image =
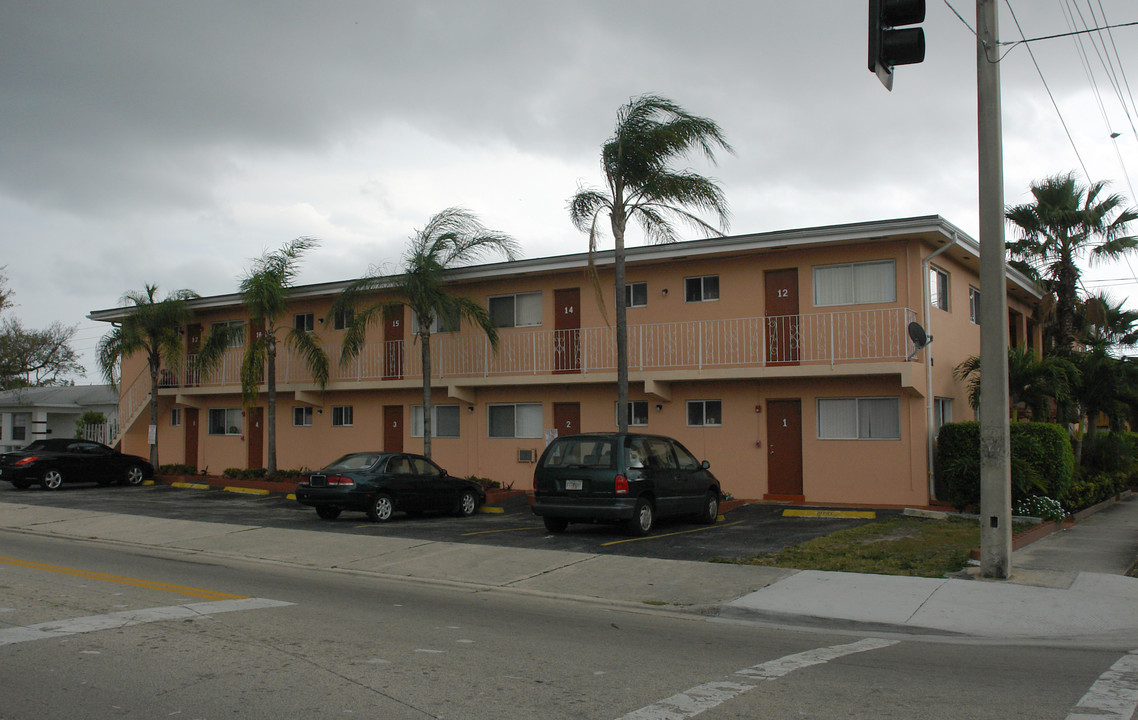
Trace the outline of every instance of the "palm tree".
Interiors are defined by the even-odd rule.
[[[1117,193],[1104,197],[1105,182],[1098,182],[1084,188],[1071,173],[1050,177],[1031,186],[1034,202],[1009,208],[1005,216],[1017,228],[1019,239],[1007,245],[1015,266],[1039,280],[1055,295],[1056,331],[1057,347],[1070,348],[1075,343],[1078,287],[1081,272],[1077,264],[1085,255],[1089,260],[1116,259],[1138,247],[1138,238],[1127,235],[1128,223],[1138,218],[1138,211],[1125,206],[1125,199]]]
[[[1079,341],[1089,346],[1104,345],[1113,348],[1133,347],[1138,344],[1138,311],[1125,309],[1125,301],[1115,301],[1108,293],[1098,293],[1087,298],[1081,303],[1079,316],[1080,328]]]
[[[278,348],[278,333],[287,330],[285,344],[301,357],[318,387],[323,390],[329,378],[329,361],[316,334],[292,325],[278,325],[277,321],[286,313],[291,288],[297,273],[297,264],[305,252],[319,244],[314,239],[302,237],[286,243],[279,251],[267,252],[253,262],[252,267],[241,280],[240,293],[249,316],[251,332],[245,333],[245,349],[240,372],[243,401],[249,407],[258,399],[260,384],[265,383],[267,397],[266,472],[270,477],[276,473],[276,360]],[[216,366],[229,346],[233,331],[211,331],[198,355],[198,368],[207,372]]]
[[[1013,420],[1018,420],[1020,406],[1029,411],[1033,420],[1044,421],[1050,416],[1052,402],[1062,408],[1070,399],[1079,374],[1074,364],[1065,358],[1057,356],[1038,357],[1033,349],[1022,347],[1010,347],[1008,353],[1009,393]],[[980,358],[972,355],[954,369],[954,378],[967,383],[969,392],[969,404],[975,410],[979,408],[980,396]]]
[[[157,285],[146,284],[142,292],[130,291],[122,297],[123,304],[132,304],[131,312],[120,323],[100,339],[97,346],[97,361],[104,378],[112,385],[116,384],[116,373],[124,359],[140,351],[146,355],[150,380],[150,425],[156,427],[158,422],[158,391],[160,370],[164,360],[167,365],[175,365],[174,359],[184,355],[184,345],[180,332],[193,314],[188,302],[199,295],[188,289],[176,290],[160,301],[156,299]],[[156,469],[158,465],[157,434],[150,446],[149,461]]]
[[[690,170],[675,171],[668,166],[670,162],[698,149],[714,164],[716,147],[733,152],[716,123],[709,119],[692,115],[670,100],[654,95],[644,95],[633,98],[618,110],[615,131],[602,147],[601,162],[607,188],[603,190],[580,187],[569,203],[572,222],[580,231],[588,233],[590,265],[599,302],[604,308],[605,302],[593,260],[602,215],[607,213],[615,244],[614,258],[618,396],[618,429],[627,432],[628,382],[625,258],[625,231],[630,218],[638,221],[648,239],[654,242],[671,242],[678,239],[669,217],[676,217],[694,227],[718,235],[722,233],[685,208],[690,207],[716,213],[722,231],[727,227],[729,215],[724,194],[717,183]]]
[[[423,453],[428,459],[431,455],[432,422],[430,345],[432,327],[437,319],[454,328],[466,320],[482,329],[493,348],[497,348],[498,334],[486,308],[471,299],[451,294],[446,287],[447,279],[454,269],[475,262],[492,253],[500,253],[510,260],[517,258],[518,246],[513,239],[502,233],[485,229],[472,212],[452,206],[431,217],[423,229],[414,232],[403,258],[402,274],[392,277],[383,275],[377,270],[350,284],[333,304],[329,314],[350,318],[342,343],[341,364],[346,364],[361,353],[368,327],[383,318],[386,313],[407,306],[413,311],[421,347],[423,394]]]

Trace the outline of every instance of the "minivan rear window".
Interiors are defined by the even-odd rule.
[[[613,439],[585,438],[566,437],[554,440],[543,460],[542,467],[549,468],[593,468],[604,469],[614,467]]]

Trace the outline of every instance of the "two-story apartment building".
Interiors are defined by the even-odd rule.
[[[932,442],[941,422],[971,418],[964,387],[952,377],[955,366],[979,350],[979,244],[938,215],[635,247],[627,249],[631,429],[674,436],[711,465],[727,491],[739,498],[886,505],[928,505],[931,497]],[[603,291],[598,298],[584,253],[466,267],[454,273],[450,289],[484,304],[500,331],[496,352],[479,329],[441,326],[432,335],[433,457],[453,474],[489,477],[517,488],[529,488],[536,457],[553,434],[615,430],[617,417],[612,252],[595,257]],[[330,383],[320,392],[301,361],[284,351],[278,359],[277,466],[314,468],[352,450],[421,450],[422,424],[421,354],[408,309],[375,326],[359,359],[339,365],[342,323],[327,312],[348,281],[295,287],[288,321],[317,334],[334,362]],[[264,402],[243,408],[238,375],[242,350],[235,346],[221,368],[207,377],[196,377],[185,362],[163,370],[158,434],[161,463],[184,462],[215,473],[229,467],[260,467],[264,461]],[[142,357],[131,357],[122,366],[123,450],[147,454],[147,379]],[[1039,331],[1030,318],[1039,293],[1028,280],[1009,268],[1006,289],[1012,342],[1040,347]],[[195,299],[196,320],[184,332],[189,357],[213,326],[247,323],[238,294]],[[915,322],[935,339],[927,348],[916,347],[909,332]],[[96,310],[91,319],[114,322],[128,309]]]

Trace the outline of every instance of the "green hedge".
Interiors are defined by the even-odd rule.
[[[1034,495],[1045,495],[1058,500],[1065,500],[1071,489],[1074,473],[1074,457],[1068,436],[1061,426],[1049,423],[1013,423],[1010,427],[1010,445],[1013,504]],[[978,422],[962,422],[943,425],[938,436],[936,456],[936,478],[938,497],[951,503],[958,509],[976,509],[980,502],[980,427]]]

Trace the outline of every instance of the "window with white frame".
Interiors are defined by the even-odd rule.
[[[648,411],[649,405],[647,401],[629,401],[627,407],[627,418],[629,426],[646,426],[648,423]],[[619,406],[614,405],[614,410]]]
[[[293,425],[297,427],[308,427],[312,426],[313,410],[312,406],[295,406],[293,409]]]
[[[243,321],[225,321],[211,323],[210,328],[210,333],[221,332],[227,333],[228,341],[227,347],[232,348],[239,348],[244,346],[245,342],[245,329]]]
[[[460,407],[456,405],[432,405],[431,409],[432,423],[432,437],[439,438],[456,438],[460,436],[459,429]],[[424,405],[412,405],[411,410],[412,437],[424,437]]]
[[[354,425],[354,413],[353,406],[332,406],[332,427],[345,427]]]
[[[930,266],[929,276],[930,298],[930,303],[932,307],[947,311],[949,310],[949,281],[948,274],[944,271],[934,266]]]
[[[630,308],[635,307],[645,307],[647,304],[647,282],[632,282],[626,284],[626,307]]]
[[[313,313],[300,313],[294,315],[294,326],[297,331],[306,332],[313,332],[315,320]]]
[[[687,426],[722,426],[722,402],[718,400],[689,400],[687,404]]]
[[[461,317],[456,313],[447,317],[436,315],[432,320],[429,331],[433,334],[437,333],[458,332],[461,326]],[[419,333],[419,320],[416,312],[412,309],[411,318],[412,328],[415,333]]]
[[[541,325],[542,315],[541,292],[534,292],[490,297],[488,301],[488,312],[495,327],[502,328],[533,326]]]
[[[709,275],[707,276],[693,277],[685,278],[685,301],[690,303],[695,302],[714,301],[719,299],[719,275]]]
[[[241,408],[213,408],[208,411],[208,435],[226,435],[235,436],[241,434],[243,420]]]
[[[821,266],[814,266],[813,271],[814,299],[815,306],[828,306],[896,302],[896,278],[895,263],[891,260]]]
[[[978,325],[980,324],[980,291],[973,287],[969,287],[969,310],[971,322]]]
[[[489,438],[543,438],[542,411],[541,403],[517,403],[515,404],[493,404],[488,406],[488,416]]]
[[[182,408],[176,407],[171,409],[170,420],[170,425],[176,427],[182,425]]]
[[[352,324],[354,317],[354,310],[350,308],[345,308],[334,313],[333,318],[333,330],[345,330]]]
[[[12,414],[12,441],[22,441],[27,439],[27,429],[31,422],[31,413],[18,412]]]
[[[900,412],[899,397],[867,397],[865,398],[818,398],[817,403],[817,429],[819,439],[900,439]]]
[[[940,428],[945,424],[953,421],[952,411],[953,405],[953,398],[935,397],[933,409],[934,413],[934,437],[938,436]]]

